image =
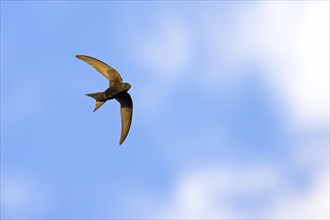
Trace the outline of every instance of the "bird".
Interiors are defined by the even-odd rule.
[[[109,80],[109,88],[102,92],[98,92],[86,94],[88,96],[96,100],[96,105],[93,111],[94,112],[102,106],[105,102],[109,100],[116,99],[120,103],[121,123],[121,136],[119,142],[119,146],[123,143],[127,136],[129,132],[131,124],[132,119],[133,105],[132,99],[128,91],[132,86],[128,83],[123,82],[121,75],[113,68],[105,63],[97,59],[90,56],[82,55],[76,55],[77,58],[84,61],[93,67],[106,78]]]

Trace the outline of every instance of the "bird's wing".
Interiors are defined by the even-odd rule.
[[[128,134],[131,124],[132,117],[133,103],[130,95],[126,92],[122,92],[116,96],[116,100],[120,103],[121,107],[120,109],[121,115],[121,124],[122,122],[121,136],[119,144],[121,145],[124,141]]]
[[[105,77],[110,81],[110,86],[112,86],[116,84],[117,83],[122,82],[122,79],[119,73],[113,68],[101,61],[92,57],[83,55],[76,55],[76,57],[86,62],[92,66]]]

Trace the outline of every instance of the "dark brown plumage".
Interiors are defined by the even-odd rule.
[[[116,99],[120,103],[121,107],[120,106],[122,128],[121,131],[121,137],[119,142],[120,146],[124,141],[127,136],[130,129],[132,119],[132,115],[133,105],[132,100],[128,92],[131,86],[129,83],[123,83],[120,74],[113,68],[106,64],[101,61],[89,56],[77,55],[76,57],[86,62],[92,66],[105,77],[109,80],[109,88],[103,92],[99,92],[87,94],[86,95],[91,97],[96,100],[96,105],[94,111],[101,107],[107,100]]]

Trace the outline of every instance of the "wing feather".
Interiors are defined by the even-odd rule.
[[[86,62],[92,66],[105,77],[110,81],[110,86],[112,86],[119,82],[122,82],[122,79],[120,75],[115,69],[101,61],[95,58],[89,56],[81,55],[77,55],[76,57]]]
[[[118,94],[116,98],[116,100],[120,103],[121,107],[120,109],[121,115],[121,122],[122,126],[121,133],[121,137],[119,143],[121,145],[123,143],[127,136],[130,129],[132,119],[133,103],[130,95],[126,92],[121,92],[123,93]]]

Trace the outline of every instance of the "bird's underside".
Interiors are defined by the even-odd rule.
[[[107,101],[112,99],[116,99],[120,103],[121,121],[122,127],[121,131],[121,135],[119,143],[121,145],[126,138],[129,132],[131,124],[132,118],[133,103],[131,97],[127,91],[129,90],[130,84],[121,82],[123,81],[119,73],[113,68],[104,63],[103,62],[92,57],[81,55],[77,55],[76,57],[86,62],[92,66],[105,77],[109,80],[109,88],[103,92],[99,92],[87,94],[86,95],[91,97],[96,100],[96,105],[94,111],[98,109]]]

